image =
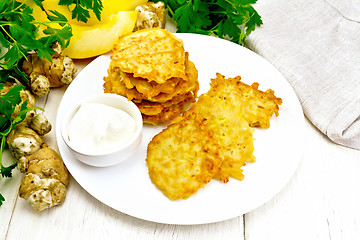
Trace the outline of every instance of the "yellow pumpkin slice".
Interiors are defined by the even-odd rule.
[[[71,24],[72,26],[72,31],[73,35],[71,39],[68,47],[64,50],[64,54],[68,55],[70,58],[77,59],[87,58],[92,57],[103,54],[108,52],[112,49],[113,45],[118,37],[122,35],[130,33],[134,28],[136,22],[138,11],[121,11],[116,14],[111,15],[104,23],[98,24],[91,26],[83,26],[75,24]]]

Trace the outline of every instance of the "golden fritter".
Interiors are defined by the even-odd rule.
[[[119,78],[124,82],[125,86],[129,89],[136,88],[137,91],[144,95],[146,99],[153,97],[161,93],[166,93],[170,94],[174,92],[176,87],[184,83],[182,82],[187,81],[187,79],[175,78],[171,78],[160,84],[154,81],[149,81],[148,79],[137,77],[136,79],[132,73],[125,73],[120,70],[120,74]],[[185,51],[185,72],[187,76],[193,79],[197,79],[197,71],[194,64],[191,62],[189,62],[189,53]]]
[[[151,124],[155,125],[161,123],[166,123],[178,116],[183,112],[189,108],[191,104],[195,102],[195,98],[194,97],[190,97],[185,99],[185,100],[171,106],[163,108],[160,113],[158,113],[155,115],[147,115],[146,113],[142,113],[143,121],[145,123]],[[149,109],[146,110],[149,111]]]
[[[173,79],[169,79],[170,83],[165,82],[163,88],[162,85],[164,84],[157,84],[153,85],[153,88],[149,88],[149,91],[145,93],[142,93],[135,88],[128,89],[133,85],[127,81],[127,86],[123,80],[124,75],[120,69],[111,63],[108,69],[108,76],[104,76],[104,83],[103,85],[105,93],[113,93],[121,95],[127,97],[128,100],[134,100],[138,102],[144,100],[155,102],[165,102],[170,100],[176,96],[192,92],[196,95],[199,89],[198,72],[193,62],[192,63],[187,57],[185,62],[186,66],[186,71],[187,81],[177,78]],[[174,83],[175,81],[177,84],[173,90],[174,91],[169,91],[169,86]],[[154,94],[160,89],[160,93],[156,95]],[[166,92],[162,90],[167,89]]]
[[[163,29],[155,28],[137,31],[120,37],[113,47],[113,54],[111,58],[115,65],[120,68],[124,72],[133,73],[135,77],[140,77],[162,84],[168,79],[175,77],[186,79],[185,68],[185,53],[183,41],[168,31]]]
[[[220,146],[219,151],[223,159],[223,160],[219,173],[214,177],[224,182],[228,182],[230,177],[240,180],[244,179],[243,171],[242,168],[246,163],[255,161],[255,158],[253,154],[254,148],[252,135],[253,131],[243,116],[239,103],[227,98],[222,92],[217,93],[213,93],[214,89],[211,89],[208,93],[200,95],[198,100],[189,110],[184,113],[184,117],[190,114],[195,114],[200,117],[207,119],[206,124],[216,140],[217,140]],[[218,93],[217,97],[213,96]]]
[[[148,145],[146,163],[147,161],[149,175],[152,181],[163,193],[167,197],[172,200],[187,198],[196,192],[210,182],[214,175],[218,172],[221,161],[217,148],[217,144],[211,136],[210,132],[204,122],[207,120],[191,115],[181,121],[171,125],[155,136]]]
[[[273,90],[269,89],[264,92],[258,89],[259,83],[254,83],[250,86],[242,82],[240,76],[233,78],[226,78],[222,75],[218,73],[216,74],[217,78],[211,79],[211,91],[208,92],[207,96],[220,97],[225,98],[234,102],[237,102],[238,107],[240,107],[242,111],[242,114],[251,127],[255,127],[270,128],[270,119],[273,114],[278,115],[279,107],[282,103],[282,99],[275,96]]]
[[[195,102],[195,98],[194,93],[190,92],[185,94],[179,95],[165,102],[153,102],[145,100],[139,102],[135,101],[134,102],[137,106],[139,108],[140,112],[146,115],[156,115],[162,112],[163,109],[166,108],[173,107],[173,106],[185,101],[190,102]]]
[[[256,161],[253,153],[254,149],[252,132],[254,130],[248,126],[253,126],[270,127],[270,118],[273,114],[278,115],[279,105],[283,101],[279,98],[275,97],[274,93],[271,89],[265,92],[258,90],[258,84],[256,83],[250,86],[241,82],[241,76],[225,79],[223,75],[217,74],[217,78],[211,80],[211,87],[208,92],[200,96],[197,102],[187,111],[183,115],[195,114],[200,117],[207,118],[206,122],[215,139],[219,141],[221,155],[224,159],[216,178],[224,182],[228,181],[230,176],[241,181],[244,177],[242,168],[246,163]]]
[[[146,79],[140,78],[135,78],[134,79],[133,74],[128,73],[124,73],[124,75],[122,78],[125,85],[128,89],[132,89],[134,88],[147,99],[158,95],[162,93],[170,94],[174,92],[177,85],[178,86],[180,82],[181,81],[185,81],[179,78],[172,78],[168,79],[165,83],[161,84],[159,84],[155,82],[154,81],[150,82]]]
[[[165,195],[171,199],[187,198],[210,181],[210,177],[226,183],[230,177],[240,180],[244,179],[242,167],[247,163],[255,161],[253,138],[253,130],[249,125],[266,127],[272,114],[278,115],[279,106],[283,101],[279,98],[275,97],[274,92],[270,90],[263,92],[258,89],[258,83],[249,86],[240,81],[240,76],[233,78],[225,79],[223,75],[217,74],[217,78],[212,79],[210,91],[200,96],[190,109],[173,119],[161,133],[155,136],[148,146],[147,161],[151,180]],[[209,172],[209,168],[198,162],[200,156],[202,160],[209,156],[213,161],[211,166],[218,166],[216,171]],[[193,177],[201,175],[193,175],[194,167],[199,170],[195,172],[203,172],[201,180]],[[216,165],[212,164],[217,158]],[[205,140],[209,136],[212,140]]]
[[[119,94],[117,89],[120,87],[116,85],[119,83],[121,78],[121,71],[119,67],[114,66],[112,62],[110,62],[109,67],[107,70],[107,74],[109,75],[103,77],[104,82],[103,85],[104,93],[112,93]]]

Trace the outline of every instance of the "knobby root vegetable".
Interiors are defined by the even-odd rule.
[[[19,192],[20,197],[25,199],[37,212],[60,204],[64,201],[66,194],[66,190],[68,183],[68,173],[59,154],[44,143],[39,150],[32,154],[19,158],[19,166],[21,166],[21,170],[26,174],[20,187]]]
[[[51,56],[51,61],[47,60],[46,58],[42,59],[39,58],[36,53],[29,54],[26,60],[22,64],[21,70],[29,76],[29,81],[28,85],[32,92],[39,97],[44,96],[48,94],[51,88],[55,88],[60,87],[66,84],[67,85],[71,83],[77,70],[76,66],[71,58],[62,55],[62,50],[60,44],[57,42],[55,42],[52,48],[56,51]]]
[[[60,204],[64,201],[66,194],[66,190],[68,183],[68,172],[59,154],[42,141],[42,136],[51,130],[51,125],[43,114],[32,115],[16,126],[7,137],[7,144],[13,155],[18,161],[18,168],[20,172],[25,173],[25,175],[19,190],[19,196],[27,201],[37,212]]]
[[[134,31],[137,31],[141,29],[157,28],[161,28],[164,29],[165,27],[166,20],[165,19],[165,4],[161,1],[156,3],[150,2],[137,6],[136,9],[138,12],[138,17],[135,26]]]
[[[29,127],[39,134],[41,137],[49,132],[50,132],[52,127],[50,123],[47,119],[43,114],[37,114],[30,118],[29,117],[28,123]]]
[[[11,131],[6,140],[9,148],[13,156],[17,159],[19,159],[24,156],[27,155],[33,154],[35,152],[40,149],[43,142],[42,138],[32,129],[28,126],[27,122],[23,122],[16,125],[15,129]]]

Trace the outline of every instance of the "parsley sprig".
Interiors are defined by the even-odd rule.
[[[10,132],[14,129],[16,125],[24,120],[28,112],[37,109],[42,109],[37,107],[27,107],[27,100],[21,105],[20,112],[13,119],[13,114],[15,110],[15,106],[16,106],[22,102],[20,94],[20,91],[25,88],[23,85],[18,85],[13,87],[6,93],[0,96],[0,173],[3,178],[8,178],[12,177],[12,170],[17,166],[17,162],[14,163],[8,166],[4,166],[2,162],[2,154],[5,148],[6,144],[6,138]],[[5,199],[0,192],[0,194],[0,207]],[[4,83],[0,83],[0,92],[4,87]]]
[[[102,1],[100,0],[59,0],[59,5],[63,5],[68,6],[75,4],[74,8],[72,10],[71,8],[72,14],[72,19],[76,19],[79,21],[85,22],[86,23],[90,17],[90,13],[89,10],[93,11],[93,12],[99,21],[101,20],[101,12],[103,8]]]
[[[71,27],[67,22],[66,18],[57,12],[53,12],[54,15],[49,16],[50,21],[41,22],[35,20],[32,14],[33,12],[31,8],[27,6],[25,0],[23,3],[16,1],[6,0],[8,1],[0,1],[0,43],[2,47],[0,50],[0,70],[7,70],[7,73],[14,71],[16,76],[23,75],[18,67],[18,63],[31,51],[35,51],[41,59],[45,58],[51,60],[51,54],[55,52],[51,47],[55,41],[59,41],[60,45],[64,48],[68,46],[70,39],[72,35],[71,31]],[[40,37],[40,29],[44,29],[45,36]],[[60,27],[56,28],[50,23],[58,23]],[[35,1],[40,4],[42,2]],[[5,74],[1,74],[2,78]]]
[[[177,23],[178,32],[184,32],[197,33],[207,35],[211,35],[230,40],[241,45],[245,44],[246,37],[258,26],[263,24],[261,17],[256,11],[252,5],[256,3],[257,0],[186,0],[162,0],[165,4],[168,10],[169,15],[174,18]],[[155,0],[156,2],[160,0]]]
[[[41,59],[45,58],[51,61],[51,54],[54,53],[52,46],[55,41],[58,41],[63,48],[67,47],[72,36],[71,27],[66,18],[58,12],[54,11],[48,17],[49,21],[36,21],[34,17],[32,8],[26,5],[26,0],[19,2],[15,0],[0,0],[0,90],[4,89],[4,82],[18,80],[26,80],[26,75],[20,71],[18,64],[31,52],[36,52]],[[0,94],[0,175],[4,178],[12,177],[12,170],[16,167],[17,163],[12,164],[9,166],[4,166],[2,162],[2,155],[6,145],[6,138],[16,125],[24,120],[27,112],[40,108],[34,107],[28,107],[26,100],[21,106],[20,112],[14,119],[12,116],[15,110],[15,106],[21,103],[20,91],[26,87],[22,85],[11,88],[6,94]],[[0,193],[0,206],[5,199]],[[41,7],[41,0],[35,0],[37,5]]]

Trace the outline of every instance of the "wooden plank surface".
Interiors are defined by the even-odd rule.
[[[245,235],[247,240],[274,239],[293,239],[291,240],[316,239],[321,240],[360,239],[360,188],[357,186],[360,181],[360,151],[347,148],[337,145],[331,142],[308,122],[307,127],[307,136],[305,149],[302,161],[294,176],[284,189],[270,201],[260,208],[247,214],[245,218]]]
[[[331,142],[308,121],[306,121],[306,143],[302,160],[294,176],[281,192],[268,202],[262,206],[249,213],[230,220],[211,224],[188,226],[170,225],[154,223],[137,219],[114,210],[90,196],[75,180],[71,177],[66,200],[61,206],[37,213],[22,199],[18,198],[18,189],[23,175],[16,170],[12,179],[1,179],[0,184],[1,193],[6,196],[6,201],[0,209],[0,239],[12,240],[23,239],[132,239],[164,239],[168,240],[183,239],[204,239],[255,240],[274,239],[278,240],[311,239],[345,240],[360,239],[360,189],[358,185],[360,181],[360,151],[342,147]],[[55,135],[56,113],[65,88],[52,90],[49,96],[38,101],[37,105],[45,108],[45,114],[53,125],[53,130],[45,137],[45,141],[52,147],[57,150]],[[12,162],[11,157],[5,155],[5,162]],[[81,61],[77,64],[82,68],[87,62]],[[213,208],[221,208],[221,204],[227,204],[225,200]]]
[[[0,193],[4,196],[5,200],[0,208],[0,239],[2,239],[6,236],[7,232],[11,219],[18,197],[18,191],[22,178],[22,174],[18,171],[14,169],[12,178],[2,178],[0,175]],[[13,163],[14,161],[8,150],[5,150],[3,154],[3,163],[5,167]]]
[[[311,124],[306,123],[307,141],[302,161],[294,176],[284,189],[271,200],[262,206],[244,216],[245,223],[242,216],[226,221],[218,223],[192,226],[184,226],[160,224],[145,221],[131,217],[116,211],[98,201],[92,197],[71,178],[67,198],[63,205],[40,213],[35,213],[23,199],[10,200],[5,204],[6,208],[1,208],[1,216],[10,215],[1,220],[1,239],[47,239],[50,235],[54,239],[74,238],[87,239],[112,238],[127,239],[244,239],[251,240],[274,239],[360,239],[360,191],[356,184],[360,181],[360,152],[355,150],[335,145],[315,129]],[[4,212],[11,212],[13,203],[15,206],[13,215]],[[21,176],[14,176],[15,181],[21,180]],[[12,196],[17,196],[16,191]],[[9,229],[6,228],[9,221]]]

